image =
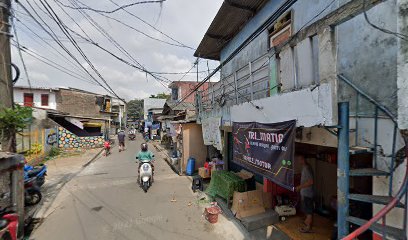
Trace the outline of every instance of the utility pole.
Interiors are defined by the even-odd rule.
[[[195,63],[196,65],[196,70],[197,84],[199,81],[199,59],[198,56]]]
[[[1,20],[0,25],[0,112],[4,109],[13,107],[13,86],[11,74],[11,61],[10,40],[11,34],[9,33],[10,28],[9,17],[10,19],[11,0],[0,0],[0,16]],[[7,134],[1,133],[1,141],[2,151],[11,151],[15,150],[15,136]]]

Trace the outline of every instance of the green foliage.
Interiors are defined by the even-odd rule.
[[[2,130],[8,133],[16,132],[20,132],[29,125],[32,120],[32,109],[29,107],[24,107],[16,104],[14,108],[6,108],[2,111],[0,111],[0,130]]]
[[[142,118],[144,114],[144,108],[143,110],[144,105],[143,104],[143,100],[139,99],[134,99],[136,100],[132,100],[127,103],[127,111],[128,119],[136,120]]]
[[[57,156],[61,154],[61,150],[60,149],[56,147],[52,147],[49,152],[48,155],[48,157],[52,158]]]
[[[171,95],[169,94],[167,94],[163,92],[164,93],[160,93],[156,95],[151,95],[151,98],[164,99],[168,99],[166,100],[170,99]]]
[[[37,155],[41,153],[43,148],[43,145],[38,143],[35,143],[31,145],[31,149],[27,151],[26,155],[29,156],[33,155]]]

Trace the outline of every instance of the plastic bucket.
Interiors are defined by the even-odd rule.
[[[215,206],[212,207],[206,208],[205,209],[204,213],[205,219],[209,222],[213,224],[218,222],[218,216],[220,212],[221,214],[221,209],[219,207]]]

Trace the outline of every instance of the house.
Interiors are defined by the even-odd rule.
[[[349,224],[356,226],[363,224],[384,208],[406,183],[404,176],[406,172],[406,159],[403,153],[404,143],[401,131],[408,129],[407,86],[407,70],[406,51],[401,51],[404,41],[399,37],[374,28],[368,21],[394,32],[403,32],[405,25],[401,24],[406,6],[400,1],[346,1],[272,0],[244,1],[230,0],[223,3],[195,52],[196,57],[220,61],[221,80],[201,93],[199,118],[203,128],[204,142],[220,148],[220,142],[227,169],[237,171],[244,168],[254,173],[258,181],[264,182],[264,191],[271,191],[277,196],[281,191],[289,195],[297,183],[300,167],[293,160],[293,153],[305,155],[314,171],[315,201],[320,210],[329,209],[332,202],[337,200],[338,238],[342,238],[352,231],[348,229]],[[255,136],[260,132],[241,130],[245,123],[252,123],[244,127],[252,130],[260,126],[269,133],[276,134],[272,128],[290,129],[294,142],[286,142],[292,147],[287,159],[279,163],[275,158],[263,159],[237,158],[243,154],[240,148],[240,134],[255,137],[245,147],[257,149],[264,146],[272,150],[265,151],[264,157],[282,147]],[[383,227],[378,223],[369,225],[375,237],[404,239],[406,235],[406,207],[394,204],[384,223],[388,227]],[[284,184],[277,174],[271,174],[276,168],[270,169],[272,163],[285,170],[284,175],[291,184]],[[291,226],[286,233],[293,238],[296,227]],[[332,224],[317,227],[332,229]],[[291,120],[296,123],[293,129]],[[330,230],[325,237],[330,237]]]
[[[92,148],[102,146],[104,139],[115,133],[116,129],[120,128],[125,121],[126,111],[126,106],[124,101],[110,96],[73,88],[42,88],[14,87],[14,94],[15,102],[22,105],[33,107],[33,113],[34,121],[18,140],[18,146],[21,151],[24,151],[32,146],[33,143],[42,143],[45,149],[50,149],[51,147],[70,148]],[[56,140],[49,141],[49,136]]]
[[[149,111],[147,110],[151,109],[156,108],[162,109],[166,101],[166,99],[150,98],[145,98],[144,100],[143,98],[144,114],[144,119],[145,121],[148,120],[148,115]]]
[[[169,86],[169,87],[171,91],[171,95],[170,102],[176,102],[180,101],[184,98],[183,102],[188,103],[194,103],[195,101],[195,95],[191,95],[187,96],[193,88],[197,86],[199,84],[198,82],[190,81],[173,81]],[[198,91],[207,91],[209,87],[212,83],[207,82],[198,88]]]
[[[52,88],[32,87],[32,88],[21,86],[14,86],[13,90],[14,100],[15,103],[26,106],[42,108],[47,109],[52,109],[56,110],[56,92],[59,90],[56,88]]]

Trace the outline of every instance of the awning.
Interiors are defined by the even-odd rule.
[[[193,56],[197,57],[215,60],[220,60],[220,52],[227,44],[242,28],[264,5],[268,0],[225,0],[204,36]]]

